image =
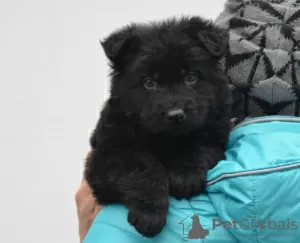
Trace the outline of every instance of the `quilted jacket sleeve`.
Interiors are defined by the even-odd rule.
[[[167,218],[167,223],[162,232],[154,238],[143,238],[127,221],[127,216],[128,212],[126,208],[120,205],[110,205],[103,208],[96,218],[83,243],[169,243],[182,243],[193,240],[190,237],[197,237],[196,242],[201,243],[205,242],[214,243],[239,243],[221,227],[214,230],[212,229],[214,220],[218,219],[215,208],[211,203],[207,195],[201,195],[188,200],[177,200],[171,197],[169,211]],[[199,224],[194,224],[198,219],[201,226],[201,231],[199,231]],[[194,227],[194,233],[189,232]]]

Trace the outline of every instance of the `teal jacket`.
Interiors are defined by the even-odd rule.
[[[226,153],[226,160],[219,162],[217,166],[208,173],[207,193],[188,200],[176,200],[171,197],[167,223],[163,231],[154,238],[143,238],[132,226],[127,223],[127,209],[120,205],[111,205],[104,207],[97,216],[83,243],[180,243],[184,242],[227,243],[246,243],[250,242],[269,243],[300,243],[300,118],[277,116],[264,117],[249,119],[239,124],[231,132]]]

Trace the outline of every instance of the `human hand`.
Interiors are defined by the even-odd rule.
[[[92,224],[98,212],[104,207],[97,204],[94,197],[92,193],[92,191],[85,179],[82,179],[81,184],[79,188],[76,193],[75,197],[77,209],[77,213],[79,225],[79,229],[80,243],[82,243]]]

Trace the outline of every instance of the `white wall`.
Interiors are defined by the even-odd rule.
[[[158,19],[176,14],[195,14],[213,18],[217,16],[223,8],[224,0],[129,0],[80,0],[0,0],[0,145],[0,243],[71,243],[78,242],[77,233],[77,222],[74,198],[74,194],[80,182],[84,158],[89,148],[88,143],[89,135],[95,125],[100,107],[107,95],[108,85],[106,61],[98,40],[104,37],[117,27],[132,21],[142,21]]]

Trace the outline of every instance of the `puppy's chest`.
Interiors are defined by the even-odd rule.
[[[117,148],[121,148],[130,151],[146,153],[150,154],[156,157],[162,164],[167,165],[176,161],[182,161],[182,159],[186,159],[190,156],[191,152],[195,150],[199,144],[199,137],[196,132],[192,135],[183,136],[175,137],[170,137],[166,135],[161,136],[159,135],[147,135],[143,133],[138,129],[130,123],[129,124],[123,123],[121,125],[117,122],[118,123],[111,123],[107,125],[107,123],[99,127],[98,133],[99,143],[98,143],[100,147],[105,147],[105,144]]]
[[[167,141],[163,140],[159,141],[159,140],[155,143],[147,143],[147,144],[144,148],[150,153],[156,157],[160,162],[167,166],[167,165],[183,158],[185,158],[189,157],[188,152],[189,154],[190,146],[190,145],[183,142],[185,141]]]

